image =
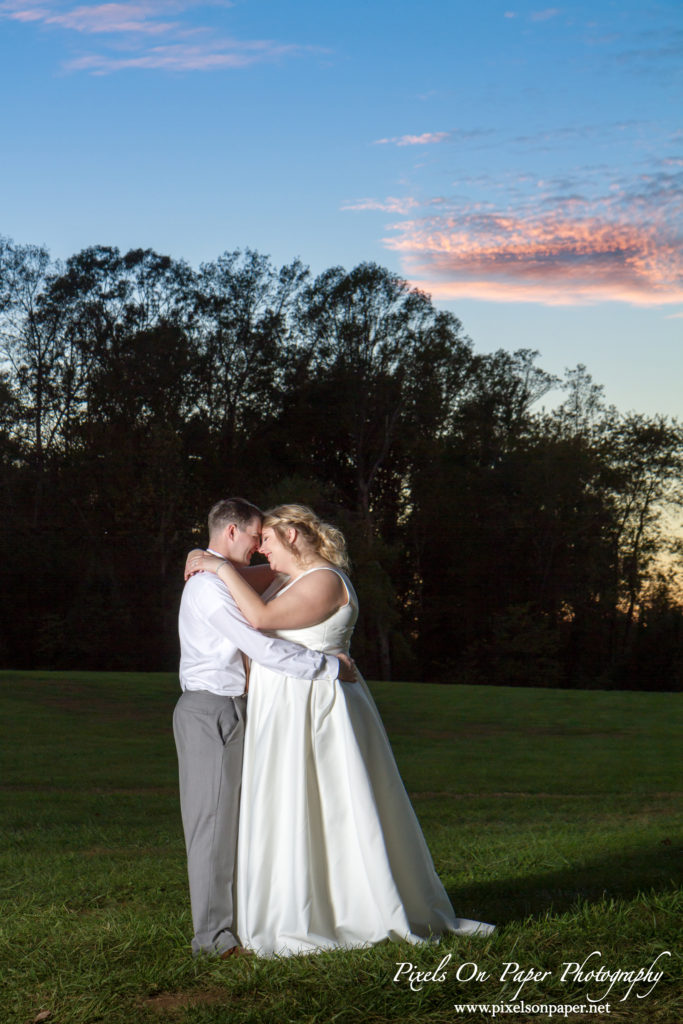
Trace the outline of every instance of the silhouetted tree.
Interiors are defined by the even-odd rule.
[[[680,564],[671,552],[663,513],[680,515],[683,432],[675,420],[621,413],[605,405],[603,390],[580,365],[560,380],[541,369],[533,351],[475,353],[456,316],[436,310],[429,297],[377,264],[330,268],[314,280],[299,260],[279,268],[254,250],[228,252],[194,272],[186,263],[147,249],[88,248],[60,264],[43,249],[0,240],[0,435],[1,551],[0,654],[6,664],[120,668],[171,668],[177,661],[176,614],[185,550],[204,537],[205,510],[219,497],[242,492],[264,506],[286,500],[305,501],[342,527],[348,538],[362,609],[354,653],[369,675],[528,685],[680,687],[683,658]],[[551,412],[537,409],[545,394],[559,386],[565,396]]]

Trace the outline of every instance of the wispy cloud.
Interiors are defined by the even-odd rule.
[[[683,30],[678,22],[672,18],[670,24],[662,23],[642,31],[629,32],[623,31],[596,32],[586,37],[585,41],[588,46],[597,48],[601,59],[608,67],[610,63],[621,71],[626,70],[629,75],[641,75],[651,79],[659,79],[670,86],[675,78],[681,79],[681,58],[683,54]]]
[[[387,197],[382,200],[370,198],[348,201],[342,205],[341,209],[348,211],[377,211],[402,214],[406,213],[420,206],[420,202],[416,199],[412,197]]]
[[[374,141],[374,145],[394,145],[399,147],[412,146],[420,146],[450,142],[479,140],[482,136],[492,135],[492,131],[483,129],[462,129],[449,131],[427,132],[419,134],[407,134],[399,136],[381,138]]]
[[[145,52],[125,57],[118,57],[99,54],[87,55],[69,61],[64,65],[67,71],[86,71],[101,75],[128,69],[150,69],[174,71],[207,71],[234,68],[243,68],[258,62],[296,53],[298,48],[266,42],[250,43],[228,41],[205,46],[182,44],[149,47]]]
[[[656,65],[663,61],[674,60],[679,63],[683,50],[683,29],[671,24],[667,29],[656,32],[643,33],[632,47],[619,53],[616,58],[620,63],[628,65],[632,68],[645,70],[647,67]]]
[[[560,9],[554,8],[548,8],[538,11],[532,12],[530,15],[530,20],[536,22],[541,22],[549,20],[557,16],[561,13]]]
[[[605,123],[580,123],[555,128],[543,129],[523,134],[504,134],[488,128],[467,128],[406,134],[376,139],[372,145],[406,147],[435,145],[445,143],[474,145],[478,148],[498,148],[503,144],[524,150],[553,151],[561,147],[567,148],[581,142],[596,142],[609,147],[616,141],[633,142],[639,135],[653,128],[652,122],[632,119]]]
[[[530,12],[528,16],[529,20],[536,22],[541,22],[549,20],[562,12],[557,8],[548,8],[542,10]],[[515,19],[519,17],[519,12],[510,10],[504,12],[503,17],[506,19]]]
[[[644,177],[627,189],[620,186],[599,199],[588,199],[580,195],[546,196],[520,201],[515,207],[495,208],[489,204],[441,203],[440,213],[393,224],[394,235],[384,239],[386,246],[401,255],[406,273],[416,284],[440,298],[475,298],[496,301],[536,302],[548,305],[573,305],[615,300],[640,306],[664,305],[683,302],[683,230],[677,198],[680,194],[681,176],[661,173]]]
[[[38,0],[1,0],[0,5],[0,17],[13,20],[39,22],[84,33],[152,32],[160,19],[172,14],[180,14],[199,5],[195,0],[141,0],[126,2],[72,5],[61,0],[54,0],[47,4]],[[233,6],[227,0],[222,6]]]
[[[532,133],[514,136],[510,140],[511,144],[524,148],[552,150],[562,146],[569,146],[575,143],[600,141],[611,146],[615,140],[624,139],[632,140],[638,133],[652,128],[651,124],[643,120],[630,119],[632,120],[616,121],[608,124],[600,123],[584,123],[537,131]]]
[[[0,3],[0,17],[23,22],[41,21],[50,15],[50,11],[30,3],[22,3],[21,0],[17,0],[17,2],[10,2]]]
[[[231,0],[133,0],[120,2],[72,5],[62,0],[54,0],[47,5],[36,0],[0,0],[0,19],[9,19],[67,33],[72,37],[98,37],[102,40],[97,52],[80,53],[65,60],[63,67],[70,71],[83,71],[100,75],[128,69],[152,69],[172,71],[207,71],[245,67],[253,64],[311,52],[313,48],[269,39],[241,40],[223,36],[210,24],[203,24],[196,13],[203,8],[231,8]]]
[[[393,144],[400,147],[407,146],[419,146],[443,142],[450,138],[451,133],[442,131],[434,133],[427,132],[419,135],[413,135],[407,134],[402,136],[375,140],[374,144],[379,145]]]
[[[155,34],[166,33],[182,27],[178,21],[160,21],[160,14],[168,12],[169,6],[177,11],[178,6],[161,3],[155,4],[113,3],[79,6],[61,13],[47,13],[43,20],[48,25],[52,25],[84,34],[123,34],[134,33]]]

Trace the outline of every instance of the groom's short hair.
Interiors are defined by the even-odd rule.
[[[235,524],[240,530],[244,530],[255,518],[262,519],[264,514],[258,507],[242,498],[237,497],[219,500],[211,509],[208,516],[208,523],[209,537],[221,532],[231,524]]]

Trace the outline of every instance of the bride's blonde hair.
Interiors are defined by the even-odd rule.
[[[344,570],[348,570],[349,564],[345,538],[340,530],[328,523],[324,522],[307,506],[295,504],[284,504],[275,507],[264,514],[262,528],[272,528],[284,546],[301,560],[304,553],[287,537],[287,528],[296,528],[307,544],[317,555]]]

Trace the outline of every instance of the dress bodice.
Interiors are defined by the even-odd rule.
[[[346,574],[338,570],[321,566],[309,570],[283,586],[282,582],[285,577],[279,576],[262,595],[264,601],[276,600],[279,596],[292,587],[304,576],[316,571],[333,571],[340,577],[345,587],[348,598],[347,603],[339,608],[326,619],[319,623],[311,626],[293,629],[281,629],[268,631],[270,635],[276,636],[324,653],[348,652],[354,628],[358,615],[358,600],[352,585]]]

